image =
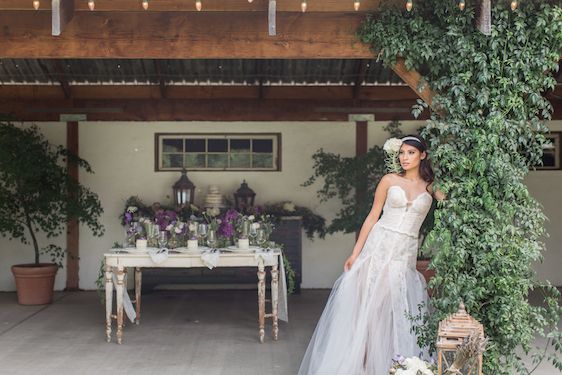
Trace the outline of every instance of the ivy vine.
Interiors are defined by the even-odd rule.
[[[467,1],[463,12],[455,0],[417,0],[412,11],[389,7],[366,20],[359,30],[359,39],[371,45],[389,67],[403,56],[407,68],[419,71],[434,92],[431,117],[421,133],[429,142],[436,173],[436,186],[448,196],[435,213],[435,227],[425,244],[438,250],[431,263],[437,274],[429,284],[433,289],[432,314],[424,317],[425,324],[416,329],[421,344],[433,346],[439,321],[456,310],[460,299],[464,301],[470,313],[484,324],[486,333],[492,342],[485,354],[484,374],[530,374],[542,360],[549,359],[556,368],[562,370],[559,356],[562,351],[561,336],[556,327],[562,311],[558,303],[559,292],[547,283],[538,282],[531,264],[542,257],[545,218],[540,205],[529,193],[523,181],[530,168],[539,164],[547,130],[545,121],[551,118],[552,107],[542,94],[556,83],[551,73],[557,71],[562,45],[562,9],[559,1],[525,0],[512,12],[509,1],[492,1],[492,34],[487,36],[479,32],[475,25],[480,1]],[[540,288],[545,300],[538,307],[528,303],[529,291]],[[546,336],[547,348],[536,351],[531,348],[536,334]],[[533,368],[527,368],[517,353],[519,348],[533,356]],[[428,105],[419,103],[412,111],[418,115]]]

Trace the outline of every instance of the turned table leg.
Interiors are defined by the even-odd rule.
[[[262,344],[264,342],[265,332],[265,267],[263,261],[260,260],[258,267],[258,297],[259,319],[259,339]]]
[[[106,338],[107,342],[111,342],[112,322],[112,311],[113,291],[112,270],[111,266],[107,265],[105,267],[105,296],[106,318]]]
[[[123,266],[117,266],[117,274],[116,297],[116,301],[117,307],[116,305],[117,315],[117,330],[116,334],[117,338],[117,343],[120,344],[122,343],[123,329],[123,305],[124,283],[124,271]]]
[[[278,290],[279,286],[279,276],[278,265],[273,265],[271,272],[272,279],[271,283],[272,305],[272,312],[273,330],[272,332],[273,340],[278,340],[278,334],[279,330],[278,325],[278,298],[279,294]]]
[[[135,300],[136,318],[135,322],[137,325],[140,324],[140,320],[141,300],[141,294],[142,276],[142,272],[140,267],[136,267],[135,270]]]

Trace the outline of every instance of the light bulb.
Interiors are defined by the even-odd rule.
[[[356,0],[355,2],[354,0],[354,7],[355,11],[358,11],[360,7],[360,1]]]
[[[195,2],[195,6],[197,11],[201,11],[202,7],[202,2],[199,0],[198,0]]]
[[[462,12],[465,8],[465,0],[460,0],[459,3],[459,8]]]
[[[518,1],[514,0],[512,1],[511,2],[511,10],[514,11],[517,9],[518,5]]]
[[[89,0],[88,2],[88,6],[91,11],[94,11],[95,5],[95,4],[94,0]]]
[[[406,9],[409,13],[412,10],[413,6],[413,1],[411,0],[407,0],[406,5]]]
[[[249,3],[252,3],[254,1],[252,0],[248,0]]]
[[[149,5],[148,2],[148,0],[143,0],[142,2],[142,6],[144,10],[147,10]]]
[[[34,0],[32,4],[33,4],[33,8],[36,10],[38,10],[40,6],[40,4],[39,0]]]
[[[306,1],[302,1],[301,4],[301,10],[303,13],[306,12],[307,8],[307,3]]]

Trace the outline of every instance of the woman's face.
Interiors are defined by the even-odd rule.
[[[399,159],[401,167],[405,171],[412,170],[418,168],[422,160],[426,158],[426,153],[419,151],[416,147],[406,144],[402,144],[399,153]]]

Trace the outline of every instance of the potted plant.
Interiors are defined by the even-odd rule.
[[[48,142],[35,126],[29,127],[16,126],[8,122],[0,122],[0,234],[10,239],[17,239],[32,246],[35,255],[33,263],[14,265],[12,271],[15,277],[19,304],[46,304],[52,302],[54,279],[65,253],[61,247],[51,244],[41,247],[38,242],[37,233],[42,233],[48,238],[53,238],[63,233],[69,220],[76,220],[87,225],[95,235],[102,235],[103,227],[98,220],[103,211],[97,195],[86,188],[70,175],[66,165],[67,160],[88,172],[92,173],[90,166],[86,161],[72,154],[62,146],[55,147]],[[40,254],[50,255],[52,263],[41,263]]]

